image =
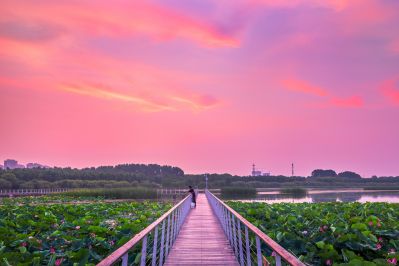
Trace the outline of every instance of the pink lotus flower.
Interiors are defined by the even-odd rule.
[[[56,260],[55,263],[56,266],[60,266],[63,260],[63,258],[60,258]]]
[[[27,245],[27,243],[26,242],[22,242],[21,245],[21,246],[26,247]]]
[[[371,221],[370,220],[368,224],[370,225],[368,226],[373,226],[373,222]]]
[[[377,243],[376,248],[378,250],[380,250],[382,247],[383,246],[379,243]]]
[[[391,254],[395,253],[397,251],[395,249],[391,248],[388,253]]]
[[[271,255],[271,256],[276,257],[276,252],[274,250]]]
[[[78,230],[82,227],[79,226],[76,226],[75,229]]]
[[[378,240],[379,242],[383,242],[383,238],[381,237],[379,237]]]
[[[329,259],[327,260],[326,260],[325,264],[328,265],[332,265],[332,261],[333,260]]]
[[[52,246],[50,249],[50,253],[53,254],[55,253],[55,250]]]
[[[327,224],[326,226],[325,224],[323,227],[324,230],[327,230],[328,228]]]
[[[109,240],[109,243],[112,247],[115,243],[112,239],[110,242]]]
[[[381,223],[379,221],[377,224],[378,227],[381,227]]]
[[[388,259],[387,262],[390,264],[397,265],[397,259],[395,258],[390,258],[392,259]]]

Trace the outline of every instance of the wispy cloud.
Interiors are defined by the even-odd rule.
[[[167,110],[174,110],[174,108],[167,105],[160,104],[141,97],[131,95],[117,92],[113,90],[108,89],[101,86],[87,85],[82,86],[76,85],[63,85],[59,89],[69,92],[89,96],[103,99],[108,100],[119,101],[132,103],[136,105],[145,111],[149,111],[153,112]]]
[[[302,93],[310,95],[317,96],[323,99],[327,99],[327,101],[323,100],[315,105],[313,103],[312,106],[331,107],[354,108],[359,108],[364,106],[364,101],[362,97],[355,95],[347,97],[339,97],[335,95],[327,90],[319,86],[312,84],[307,81],[295,79],[287,79],[282,81],[283,86],[288,90]]]
[[[194,94],[188,95],[187,92],[180,94],[175,93],[170,95],[164,95],[162,96],[158,95],[158,99],[154,101],[153,97],[145,97],[128,93],[117,92],[114,88],[109,88],[102,85],[84,84],[85,85],[67,84],[63,84],[59,88],[64,91],[76,94],[112,101],[117,101],[131,103],[143,111],[151,112],[170,111],[175,111],[189,109],[196,111],[212,108],[220,102],[213,97],[208,95],[202,95]]]
[[[318,86],[313,85],[306,81],[294,79],[287,79],[282,81],[283,86],[289,90],[318,96],[327,96],[328,92],[324,89]]]
[[[32,2],[25,2],[22,8],[18,1],[12,2],[2,5],[3,21],[0,25],[0,35],[27,41],[52,38],[58,31],[62,31],[66,34],[73,35],[81,33],[91,36],[105,36],[120,37],[141,34],[147,35],[158,40],[166,40],[179,38],[187,39],[206,47],[235,47],[239,44],[237,39],[219,30],[217,26],[211,24],[204,20],[195,19],[189,16],[167,8],[149,4],[142,1],[116,1],[111,3],[103,1],[81,1],[77,2],[63,1],[42,1],[46,3],[37,4]]]
[[[390,79],[383,82],[380,87],[380,90],[384,96],[388,99],[388,101],[395,105],[398,105],[399,107],[399,88],[398,84],[399,82],[399,78],[392,78],[394,79]]]
[[[359,108],[364,106],[364,100],[359,96],[351,96],[346,98],[338,97],[332,97],[330,100],[330,104],[334,106],[340,107],[355,108]]]
[[[261,4],[272,7],[283,8],[292,8],[300,6],[310,6],[321,7],[330,8],[339,11],[347,7],[350,2],[349,0],[253,0],[253,2],[260,4]]]

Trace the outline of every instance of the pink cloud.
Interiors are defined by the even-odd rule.
[[[328,92],[324,89],[320,87],[314,85],[302,80],[292,79],[287,79],[282,81],[282,83],[288,90],[300,92],[313,95],[320,96],[327,96]]]
[[[340,107],[353,108],[359,108],[364,106],[364,102],[362,98],[359,96],[353,96],[345,98],[339,97],[332,97],[330,100],[330,104],[334,106]]]
[[[255,0],[254,2],[256,3],[265,5],[270,7],[283,8],[294,8],[300,6],[310,6],[321,7],[330,8],[339,11],[347,7],[347,5],[351,2],[348,0]]]
[[[42,30],[36,33],[39,35],[47,31],[44,29],[60,28],[67,34],[75,35],[80,32],[85,34],[94,35],[104,35],[116,37],[125,36],[129,36],[137,34],[145,34],[159,40],[165,40],[173,38],[181,38],[191,40],[203,46],[210,47],[234,47],[238,46],[238,40],[219,31],[216,27],[208,23],[204,20],[199,20],[178,12],[165,8],[138,1],[132,1],[128,2],[116,1],[111,3],[106,1],[80,1],[78,6],[74,3],[67,1],[48,1],[45,3],[39,4],[27,2],[23,5],[19,5],[17,1],[8,3],[2,6],[3,21],[7,22],[8,27],[19,28],[23,28],[18,33],[17,38],[26,40],[39,37],[32,36],[32,26],[37,24],[41,25]],[[20,22],[15,22],[17,18],[23,21],[26,25],[22,27]],[[10,37],[16,37],[14,32],[13,35],[5,34]]]
[[[381,84],[380,89],[384,96],[392,103],[396,105],[399,105],[399,89],[397,83],[399,82],[399,78],[393,78],[395,79],[390,79],[385,81]]]
[[[359,96],[341,97],[336,96],[325,89],[321,87],[312,84],[306,81],[294,79],[289,79],[281,81],[284,87],[289,90],[317,96],[329,98],[327,102],[320,102],[316,104],[310,104],[310,106],[323,107],[332,107],[353,108],[359,108],[364,106],[363,98]]]
[[[75,94],[87,96],[101,99],[111,101],[130,103],[135,105],[141,110],[146,112],[177,111],[183,109],[191,109],[197,111],[212,108],[221,102],[211,95],[202,95],[180,91],[180,93],[176,92],[170,92],[156,99],[150,96],[136,95],[129,93],[122,93],[112,88],[108,88],[102,85],[94,84],[84,84],[80,85],[72,84],[64,84],[58,87],[60,90]]]

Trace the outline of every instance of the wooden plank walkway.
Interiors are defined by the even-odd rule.
[[[214,214],[205,194],[199,194],[197,200],[197,207],[191,210],[183,225],[176,241],[172,248],[170,253],[166,260],[165,265],[169,266],[176,265],[187,265],[191,266],[202,265],[226,265],[237,266],[239,265],[235,257],[232,249],[217,218]]]

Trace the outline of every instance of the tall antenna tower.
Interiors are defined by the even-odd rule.
[[[294,164],[293,162],[291,166],[292,170],[291,168],[292,172],[292,176],[291,174],[292,178],[294,175]]]

